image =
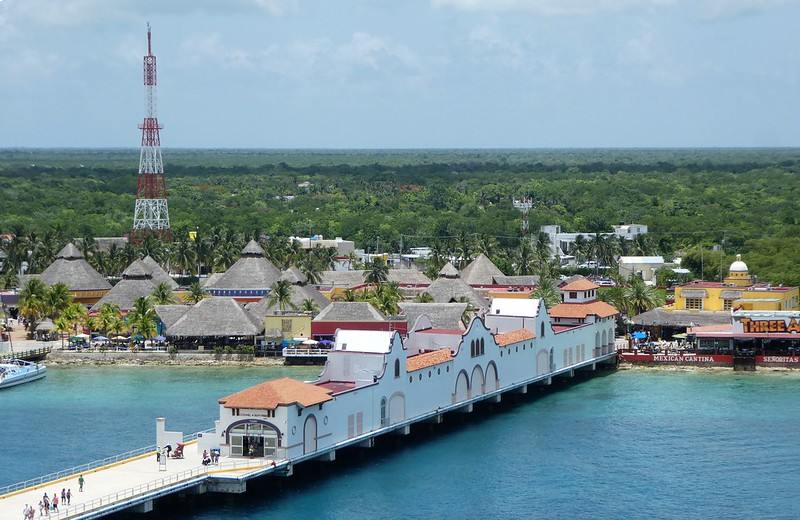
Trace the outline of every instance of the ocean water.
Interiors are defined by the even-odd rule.
[[[534,396],[514,399],[492,409],[465,416],[447,416],[444,426],[419,426],[409,438],[382,438],[374,450],[347,450],[336,462],[300,465],[292,479],[269,478],[250,484],[246,495],[214,495],[158,502],[152,518],[223,519],[313,518],[317,519],[482,518],[799,518],[800,510],[800,373],[665,372],[637,370],[621,371]],[[45,380],[0,393],[0,423],[3,427],[4,452],[25,463],[1,465],[0,485],[153,442],[155,416],[167,416],[167,427],[190,432],[210,426],[217,412],[216,398],[263,379],[288,374],[303,378],[312,377],[318,369],[120,368],[53,368]]]

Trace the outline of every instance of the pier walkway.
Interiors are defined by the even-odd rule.
[[[441,423],[444,415],[451,412],[468,413],[473,411],[473,405],[482,401],[499,403],[503,395],[509,393],[527,393],[530,385],[550,385],[554,379],[570,379],[579,371],[595,371],[598,365],[617,364],[617,352],[612,350],[585,361],[542,375],[533,376],[492,391],[362,434],[289,460],[280,448],[275,460],[260,458],[220,457],[217,465],[202,466],[201,462],[202,454],[195,439],[199,434],[188,436],[183,459],[168,459],[165,469],[158,465],[154,446],[95,463],[9,486],[0,489],[0,518],[21,518],[25,504],[33,506],[38,519],[38,503],[46,492],[51,499],[54,493],[60,497],[62,487],[71,489],[71,505],[65,506],[59,502],[59,512],[50,512],[49,520],[98,518],[118,511],[127,510],[144,513],[153,510],[154,500],[175,493],[198,494],[208,492],[245,493],[248,480],[270,474],[288,477],[293,474],[293,465],[310,459],[335,460],[337,451],[352,446],[373,447],[375,438],[388,434],[409,435],[412,425],[424,422]],[[78,478],[82,474],[85,480],[84,491],[79,491]]]
[[[220,457],[218,464],[205,466],[201,464],[202,453],[198,453],[197,442],[193,441],[185,447],[183,459],[168,459],[165,469],[160,467],[154,450],[103,466],[10,492],[0,496],[0,518],[12,518],[12,514],[20,517],[26,504],[34,506],[38,518],[38,504],[46,492],[51,501],[54,493],[60,498],[58,512],[50,511],[49,519],[54,520],[98,517],[138,505],[141,511],[145,512],[152,508],[153,499],[197,486],[211,475],[241,475],[272,466],[272,461],[264,459],[249,459]],[[71,489],[71,505],[61,504],[61,488]],[[78,479],[81,474],[84,478],[84,490],[80,493]]]

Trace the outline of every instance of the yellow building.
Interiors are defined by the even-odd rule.
[[[673,310],[696,310],[715,311],[746,310],[771,311],[800,310],[800,293],[798,287],[773,286],[765,283],[754,283],[748,271],[747,265],[741,260],[741,255],[737,255],[737,259],[731,264],[728,275],[722,282],[713,282],[698,280],[676,288]]]
[[[307,338],[311,338],[311,324],[312,318],[310,314],[294,312],[285,312],[267,315],[264,319],[265,321],[265,336],[268,338],[281,338],[290,340],[297,337]]]

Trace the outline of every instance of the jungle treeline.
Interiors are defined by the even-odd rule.
[[[699,256],[705,265],[706,278],[717,278],[721,265],[740,252],[759,280],[800,285],[800,149],[618,150],[403,150],[346,151],[164,150],[172,226],[177,234],[222,227],[245,233],[261,232],[269,236],[318,234],[351,239],[367,250],[395,251],[471,235],[493,238],[504,247],[518,247],[522,214],[511,205],[514,198],[531,197],[530,229],[534,234],[542,224],[559,224],[564,231],[606,232],[617,223],[648,224],[653,252],[687,257],[694,267]],[[7,150],[0,150],[0,231],[16,234],[57,230],[60,236],[121,236],[131,227],[136,185],[137,150]]]

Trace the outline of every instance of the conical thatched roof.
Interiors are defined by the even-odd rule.
[[[386,318],[368,302],[332,302],[319,313],[314,319],[314,321],[386,321]]]
[[[469,285],[462,278],[439,278],[431,283],[431,285],[425,290],[433,299],[435,303],[448,303],[457,302],[463,297],[474,306],[480,308],[488,308],[489,303],[487,299],[480,295]]]
[[[134,260],[125,270],[122,274],[122,279],[152,279],[148,266],[141,260]]]
[[[175,304],[169,305],[158,305],[154,306],[154,310],[159,318],[168,329],[171,326],[175,323],[185,314],[191,309],[191,306]]]
[[[289,306],[283,310],[301,310],[304,300],[309,299],[315,302],[319,311],[330,305],[330,301],[317,290],[312,287],[295,285],[290,288],[290,302],[295,307]],[[265,297],[256,302],[249,303],[245,306],[246,310],[257,317],[262,318],[271,313],[279,310],[278,304],[269,305],[269,297]]]
[[[149,275],[145,273],[145,276],[133,278],[124,278],[113,287],[95,304],[91,307],[91,311],[98,311],[105,303],[115,304],[119,306],[120,310],[127,311],[133,309],[134,303],[139,297],[147,297],[151,295],[156,287]]]
[[[502,276],[504,275],[488,257],[481,253],[468,265],[461,271],[460,276],[468,285],[492,285],[494,276]]]
[[[167,328],[166,336],[193,337],[251,336],[259,335],[264,329],[264,325],[249,313],[232,298],[224,298],[212,297],[203,300],[193,306],[172,325]]]
[[[57,253],[56,258],[71,259],[81,259],[85,257],[78,248],[72,243],[68,243]]]
[[[252,241],[243,249],[241,258],[223,274],[214,280],[209,279],[204,287],[211,290],[216,289],[260,289],[265,290],[271,288],[274,283],[280,279],[281,273],[269,260],[264,257],[263,250],[256,241]]]
[[[154,284],[167,283],[171,289],[176,289],[179,285],[152,257],[148,255],[142,261],[147,267],[153,280]]]
[[[459,271],[454,267],[452,263],[448,261],[437,274],[441,277],[450,278],[456,278],[460,276]]]
[[[111,288],[109,282],[88,263],[78,249],[71,242],[59,252],[56,260],[41,273],[40,279],[49,286],[58,283],[63,283],[72,291],[105,290]]]
[[[422,303],[400,302],[399,306],[401,310],[401,314],[406,317],[409,328],[413,326],[419,316],[424,315],[430,319],[433,328],[444,329],[465,329],[464,324],[462,321],[462,317],[467,308],[468,303]]]
[[[303,284],[307,282],[307,277],[303,274],[301,270],[295,266],[291,266],[283,271],[280,278],[281,280],[285,280],[294,285]]]
[[[241,253],[242,256],[250,255],[255,256],[263,256],[264,252],[263,248],[259,245],[257,241],[251,240],[243,249]]]

